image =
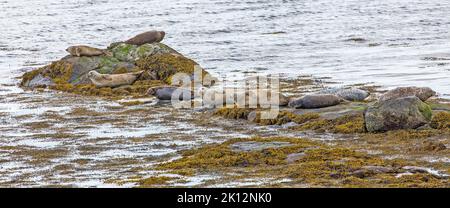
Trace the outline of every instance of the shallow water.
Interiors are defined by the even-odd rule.
[[[80,0],[76,1],[60,0],[0,0],[0,108],[0,186],[43,186],[47,185],[90,186],[112,186],[106,180],[151,175],[155,172],[149,167],[156,163],[177,157],[176,151],[213,142],[219,142],[233,137],[253,135],[252,129],[241,129],[216,121],[204,126],[193,123],[189,112],[182,114],[164,108],[147,105],[140,108],[148,109],[148,114],[139,118],[139,110],[126,116],[116,114],[140,107],[117,107],[117,103],[47,92],[41,93],[25,92],[15,85],[20,81],[15,78],[25,71],[48,63],[66,55],[65,48],[75,44],[86,44],[104,48],[111,42],[123,40],[143,31],[154,29],[166,31],[165,43],[198,62],[217,77],[232,76],[239,78],[243,75],[280,73],[329,77],[340,84],[370,83],[387,87],[415,85],[432,87],[441,97],[450,98],[450,20],[447,16],[450,9],[450,3],[437,0],[396,0],[374,1],[365,0],[343,1],[322,0],[314,1],[264,0],[230,1],[216,0],[176,0],[165,3],[158,1]],[[84,106],[101,114],[94,116],[70,116],[71,111]],[[45,128],[32,126],[40,122],[47,124]],[[278,131],[269,129],[266,133],[276,135]],[[198,178],[186,184],[198,184]]]

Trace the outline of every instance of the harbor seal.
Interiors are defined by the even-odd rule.
[[[98,87],[116,87],[124,85],[130,85],[144,72],[142,71],[129,73],[117,74],[101,74],[94,70],[89,72],[88,73],[87,77],[92,81],[92,83]]]
[[[308,109],[313,108],[320,108],[332,106],[340,104],[342,102],[342,98],[339,97],[335,95],[329,94],[309,94],[311,95],[306,95],[298,99],[294,99],[290,101],[288,105],[289,107],[298,108],[304,108]]]
[[[79,57],[82,56],[98,56],[103,55],[112,56],[112,53],[106,50],[96,48],[88,46],[82,45],[79,45],[75,46],[71,46],[66,49],[67,52],[71,54],[70,55]]]
[[[172,95],[176,92],[174,91],[179,90],[180,94],[178,99],[181,100],[189,100],[193,99],[193,94],[190,90],[182,88],[171,86],[164,86],[160,87],[156,87],[150,88],[147,92],[148,95],[151,95],[156,97],[160,100],[172,100]]]
[[[362,101],[366,99],[369,95],[369,93],[363,90],[356,88],[347,88],[349,89],[343,88],[329,88],[321,91],[317,94],[331,94],[336,95],[346,100],[351,101]]]
[[[418,97],[421,101],[425,101],[429,98],[437,94],[432,89],[428,87],[398,87],[383,94],[379,99],[379,101],[385,101],[389,100],[403,97],[414,96]]]
[[[147,43],[151,43],[158,42],[162,41],[165,35],[165,32],[163,31],[158,31],[152,30],[154,31],[150,31],[139,34],[132,38],[124,42],[124,43],[133,45],[137,45],[139,46]]]

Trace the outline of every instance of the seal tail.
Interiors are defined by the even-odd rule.
[[[107,50],[103,50],[103,52],[106,56],[111,57],[113,57],[113,53],[112,52]]]
[[[134,75],[139,76],[145,71],[143,70],[135,72],[130,72]]]

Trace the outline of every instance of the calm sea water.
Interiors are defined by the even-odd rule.
[[[241,76],[245,72],[252,72],[264,74],[279,73],[314,75],[322,77],[330,77],[335,81],[345,84],[372,82],[386,87],[403,86],[430,86],[444,97],[450,97],[450,19],[448,15],[450,8],[450,2],[439,0],[384,0],[380,1],[366,0],[237,0],[173,0],[169,1],[143,0],[32,0],[0,0],[0,62],[1,82],[18,82],[9,78],[19,75],[20,69],[38,66],[63,57],[66,53],[63,49],[74,44],[86,44],[104,48],[111,42],[126,39],[138,33],[153,29],[164,30],[167,34],[164,42],[197,61],[204,67],[218,76],[231,75]]]

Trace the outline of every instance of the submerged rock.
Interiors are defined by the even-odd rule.
[[[365,113],[365,120],[366,128],[368,132],[376,132],[393,130],[402,129],[415,129],[421,126],[427,124],[431,120],[432,112],[430,106],[423,102],[418,98],[414,96],[409,96],[411,97],[406,97],[388,100],[386,101],[380,101],[368,107]]]
[[[296,108],[307,108],[305,109],[312,108],[320,108],[332,106],[340,104],[342,100],[341,98],[335,95],[329,94],[312,94],[310,95],[306,95],[298,99],[291,100],[288,105],[291,107]]]
[[[306,153],[302,152],[298,153],[294,153],[287,155],[286,160],[287,163],[289,164],[294,163],[302,158],[306,156]]]
[[[383,94],[379,99],[379,101],[385,101],[389,100],[403,97],[414,96],[418,97],[421,101],[425,101],[429,98],[437,94],[432,89],[428,87],[398,87]]]
[[[356,177],[361,178],[369,177],[376,174],[387,173],[394,173],[397,171],[390,167],[376,166],[364,166],[360,169],[355,171],[350,174]]]
[[[39,74],[33,78],[26,83],[22,84],[25,86],[23,87],[28,87],[32,88],[39,87],[54,86],[55,84],[50,78],[46,77],[44,77],[40,74]]]
[[[369,95],[369,93],[363,90],[355,88],[351,88],[347,89],[343,88],[328,88],[330,89],[325,89],[319,92],[318,94],[331,94],[336,95],[346,100],[351,101],[362,101],[366,99]]]

